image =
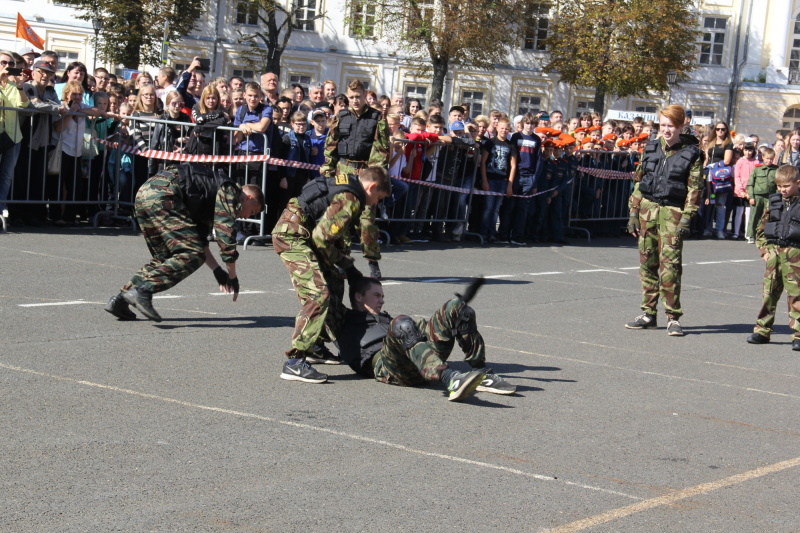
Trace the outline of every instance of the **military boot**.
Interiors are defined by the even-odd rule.
[[[135,287],[122,294],[123,299],[129,304],[133,305],[139,309],[147,318],[156,322],[161,322],[162,318],[152,305],[152,301],[153,293],[140,288]]]

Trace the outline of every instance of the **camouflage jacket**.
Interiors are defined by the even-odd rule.
[[[320,169],[320,174],[327,177],[335,176],[340,157],[338,151],[338,143],[341,138],[339,128],[339,115],[334,117],[325,142],[324,162]],[[378,123],[375,133],[373,143],[368,162],[368,166],[387,166],[389,146],[389,133],[386,121],[382,119]],[[353,108],[348,109],[351,113],[360,117],[366,110],[366,104],[357,114]]]

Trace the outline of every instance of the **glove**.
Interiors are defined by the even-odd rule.
[[[628,219],[627,229],[628,233],[634,235],[638,235],[641,230],[641,224],[640,219],[638,213],[630,213],[629,220]]]
[[[370,271],[370,277],[377,280],[381,280],[382,274],[378,262],[374,260],[369,260],[368,263]]]
[[[348,284],[352,286],[356,282],[364,277],[362,273],[354,266],[351,266],[344,270],[347,278]]]
[[[217,282],[221,286],[225,286],[229,285],[229,275],[220,265],[213,270],[213,273]]]
[[[240,284],[239,283],[238,278],[230,278],[228,283],[227,285],[233,289],[235,295],[239,293],[240,288]]]
[[[678,226],[678,234],[683,237],[687,236],[691,233],[690,224],[690,217],[684,216],[680,219]]]

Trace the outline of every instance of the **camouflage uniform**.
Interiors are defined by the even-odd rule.
[[[453,332],[462,308],[467,305],[461,299],[452,299],[439,308],[429,320],[419,319],[417,326],[427,339],[408,350],[404,348],[402,342],[391,334],[392,326],[388,327],[390,332],[384,340],[383,345],[373,358],[373,368],[375,379],[385,383],[406,386],[419,386],[432,381],[437,381],[441,378],[442,372],[449,367],[446,362],[457,342],[465,355],[465,360],[474,368],[481,368],[485,366],[485,346],[483,338],[478,331],[457,337]]]
[[[331,177],[337,174],[353,174],[357,175],[359,171],[370,166],[378,166],[387,167],[389,144],[389,133],[387,124],[385,120],[378,121],[369,157],[367,161],[342,160],[338,152],[338,144],[342,138],[339,128],[339,117],[337,114],[333,119],[325,141],[324,162],[319,171],[322,176]],[[365,259],[377,261],[381,259],[379,241],[379,230],[375,223],[375,207],[371,206],[365,209],[360,221],[362,251]],[[348,111],[354,115],[361,116],[369,109],[366,105],[357,114],[351,107]],[[346,242],[349,249],[350,241],[350,236],[348,233]]]
[[[301,358],[311,353],[318,340],[329,342],[336,340],[336,334],[343,320],[346,309],[343,304],[344,280],[336,267],[347,268],[353,264],[344,237],[349,234],[361,208],[359,199],[351,193],[343,192],[335,195],[320,221],[311,220],[304,212],[297,198],[290,200],[272,232],[274,250],[278,253],[290,274],[292,282],[302,307],[296,319],[290,350],[286,352],[287,358]]]
[[[147,180],[138,190],[135,203],[135,215],[153,258],[122,287],[123,293],[136,286],[154,293],[164,291],[172,287],[200,268],[205,262],[204,248],[208,245],[207,237],[213,224],[222,260],[227,263],[235,262],[239,256],[236,250],[235,227],[236,217],[241,207],[240,200],[241,189],[233,183],[224,183],[217,192],[213,220],[193,220],[177,181],[178,172],[176,167],[168,167]]]
[[[638,214],[641,227],[638,244],[640,256],[640,277],[643,294],[641,308],[646,314],[655,315],[659,294],[663,300],[666,313],[669,318],[677,320],[683,315],[680,300],[683,237],[678,229],[681,218],[690,218],[698,211],[704,186],[702,172],[701,157],[696,157],[686,177],[686,198],[682,208],[666,205],[645,198],[639,188],[644,172],[643,164],[638,165],[635,177],[636,184],[629,200],[629,210],[631,214]],[[683,136],[680,141],[672,147],[668,147],[664,138],[657,139],[666,158],[672,157],[687,146]]]
[[[760,223],[763,214],[768,210],[769,196],[777,192],[777,188],[774,181],[778,166],[774,165],[758,165],[752,172],[749,178],[746,187],[748,198],[753,199],[755,203],[751,206],[748,224],[748,235],[755,237],[758,224]]]
[[[786,291],[790,327],[794,330],[793,339],[800,339],[800,248],[792,246],[782,246],[768,243],[764,231],[764,227],[769,217],[769,205],[758,223],[756,235],[756,243],[762,255],[767,254],[762,294],[762,306],[758,315],[754,332],[769,339],[772,333],[777,305],[783,291]],[[799,201],[795,197],[794,202]]]

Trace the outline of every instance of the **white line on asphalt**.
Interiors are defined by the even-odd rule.
[[[737,260],[731,260],[728,262],[735,263],[747,262],[751,262],[756,261],[753,259],[741,259]]]
[[[395,285],[401,285],[405,283],[403,282],[398,281],[390,282],[383,282],[383,281],[381,282],[382,286]]]
[[[607,512],[569,523],[563,526],[549,530],[553,533],[572,533],[623,518],[647,510],[657,507],[674,504],[675,502],[746,482],[761,477],[793,468],[800,465],[800,456],[795,458],[768,465],[714,481],[700,484],[668,494],[607,511]]]
[[[154,294],[153,299],[178,299],[183,297],[184,296],[176,295],[155,295]]]
[[[527,273],[527,275],[535,276],[542,275],[552,275],[563,274],[563,272],[551,271],[547,272],[543,272]]]
[[[489,279],[510,278],[516,276],[513,274],[506,274],[502,275],[491,275],[483,276],[487,279]]]
[[[0,363],[0,368],[49,378],[65,382],[122,393],[190,408],[247,418],[344,437],[354,440],[387,447],[414,454],[500,471],[533,479],[551,482],[560,482],[567,485],[606,493],[641,501],[641,497],[608,489],[562,480],[555,477],[542,475],[491,463],[483,462],[456,456],[426,451],[387,441],[327,428],[285,420],[278,419],[253,413],[209,406],[124,388],[82,380]]]
[[[83,300],[78,300],[74,301],[56,302],[45,303],[23,304],[18,304],[19,307],[33,307],[54,306],[73,305],[86,304],[93,303]]]
[[[249,291],[241,291],[240,290],[239,295],[250,294],[264,294],[267,292],[265,291],[247,290]],[[209,293],[209,295],[216,296],[229,296],[233,294],[229,293],[215,292],[213,293]]]
[[[622,267],[616,269],[618,270],[637,270],[641,267],[639,266],[634,266],[632,267]]]
[[[721,264],[725,262],[726,261],[708,261],[704,262],[697,262],[693,264],[700,265],[717,264]]]

